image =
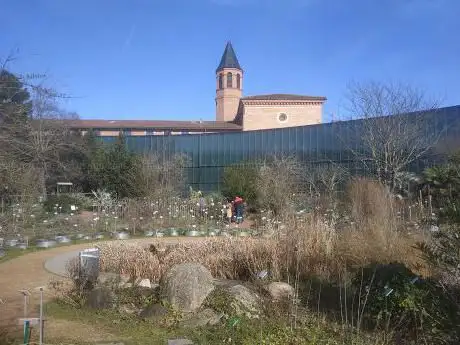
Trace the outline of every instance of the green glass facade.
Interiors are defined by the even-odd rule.
[[[223,170],[227,166],[237,163],[270,157],[276,154],[295,156],[307,164],[328,164],[332,162],[343,165],[352,172],[358,173],[362,168],[361,160],[357,160],[353,152],[366,149],[362,142],[363,120],[354,120],[290,128],[228,133],[178,135],[160,136],[127,136],[126,141],[129,148],[139,153],[154,152],[161,156],[166,158],[178,153],[185,153],[189,158],[189,164],[186,169],[188,182],[194,189],[205,190],[218,190],[220,186]],[[414,115],[410,114],[402,116],[412,116],[414,121],[422,121],[427,133],[439,133],[440,137],[460,137],[460,106],[453,106],[439,109],[434,112]],[[422,159],[414,164],[410,169],[419,170],[434,160],[433,156]],[[116,137],[103,137],[104,142],[113,142]]]

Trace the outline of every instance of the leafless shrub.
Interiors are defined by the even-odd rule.
[[[296,158],[287,156],[275,156],[264,161],[260,168],[256,184],[256,189],[259,201],[262,208],[272,211],[277,218],[282,218],[293,211],[293,204],[292,206],[293,195],[298,191],[303,181],[302,177],[305,173],[305,167]]]
[[[66,269],[67,277],[72,281],[73,285],[73,293],[79,296],[84,296],[85,293],[90,290],[94,287],[94,283],[89,277],[85,276],[81,269],[79,257],[77,257],[69,260],[66,264]]]

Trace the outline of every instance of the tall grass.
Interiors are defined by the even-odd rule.
[[[261,270],[268,270],[274,280],[287,280],[295,276],[300,279],[314,275],[323,279],[337,281],[341,279],[344,270],[355,267],[361,267],[373,262],[385,263],[394,262],[401,262],[414,269],[418,269],[421,264],[417,251],[413,246],[416,241],[420,241],[421,234],[408,234],[405,230],[405,225],[397,216],[397,207],[393,198],[381,184],[365,180],[357,180],[350,185],[348,196],[351,221],[339,227],[317,214],[311,214],[301,217],[291,217],[285,225],[288,230],[277,238],[207,238],[202,241],[180,244],[152,253],[142,246],[124,243],[109,243],[102,246],[102,269],[110,271],[116,271],[135,277],[149,278],[157,282],[167,269],[176,264],[186,262],[198,262],[209,268],[215,277],[231,279],[248,279]]]

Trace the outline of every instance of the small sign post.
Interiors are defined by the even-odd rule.
[[[40,308],[39,327],[39,345],[43,345],[43,334],[44,328],[43,309],[43,299],[44,287],[39,287],[37,288],[40,292]]]
[[[25,320],[24,323],[24,329],[23,344],[28,345],[29,345],[29,340],[30,326],[30,322],[29,320]]]

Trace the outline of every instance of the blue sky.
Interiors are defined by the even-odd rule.
[[[351,81],[401,81],[422,88],[431,96],[441,100],[443,105],[460,105],[460,45],[459,32],[460,0],[187,0],[0,0],[1,19],[0,24],[0,59],[15,51],[17,59],[10,66],[14,72],[48,74],[47,84],[73,97],[64,104],[69,111],[76,111],[83,118],[128,119],[194,119],[213,120],[215,116],[215,71],[227,40],[231,40],[245,73],[244,94],[289,93],[326,96],[325,120],[342,115],[347,83]]]

